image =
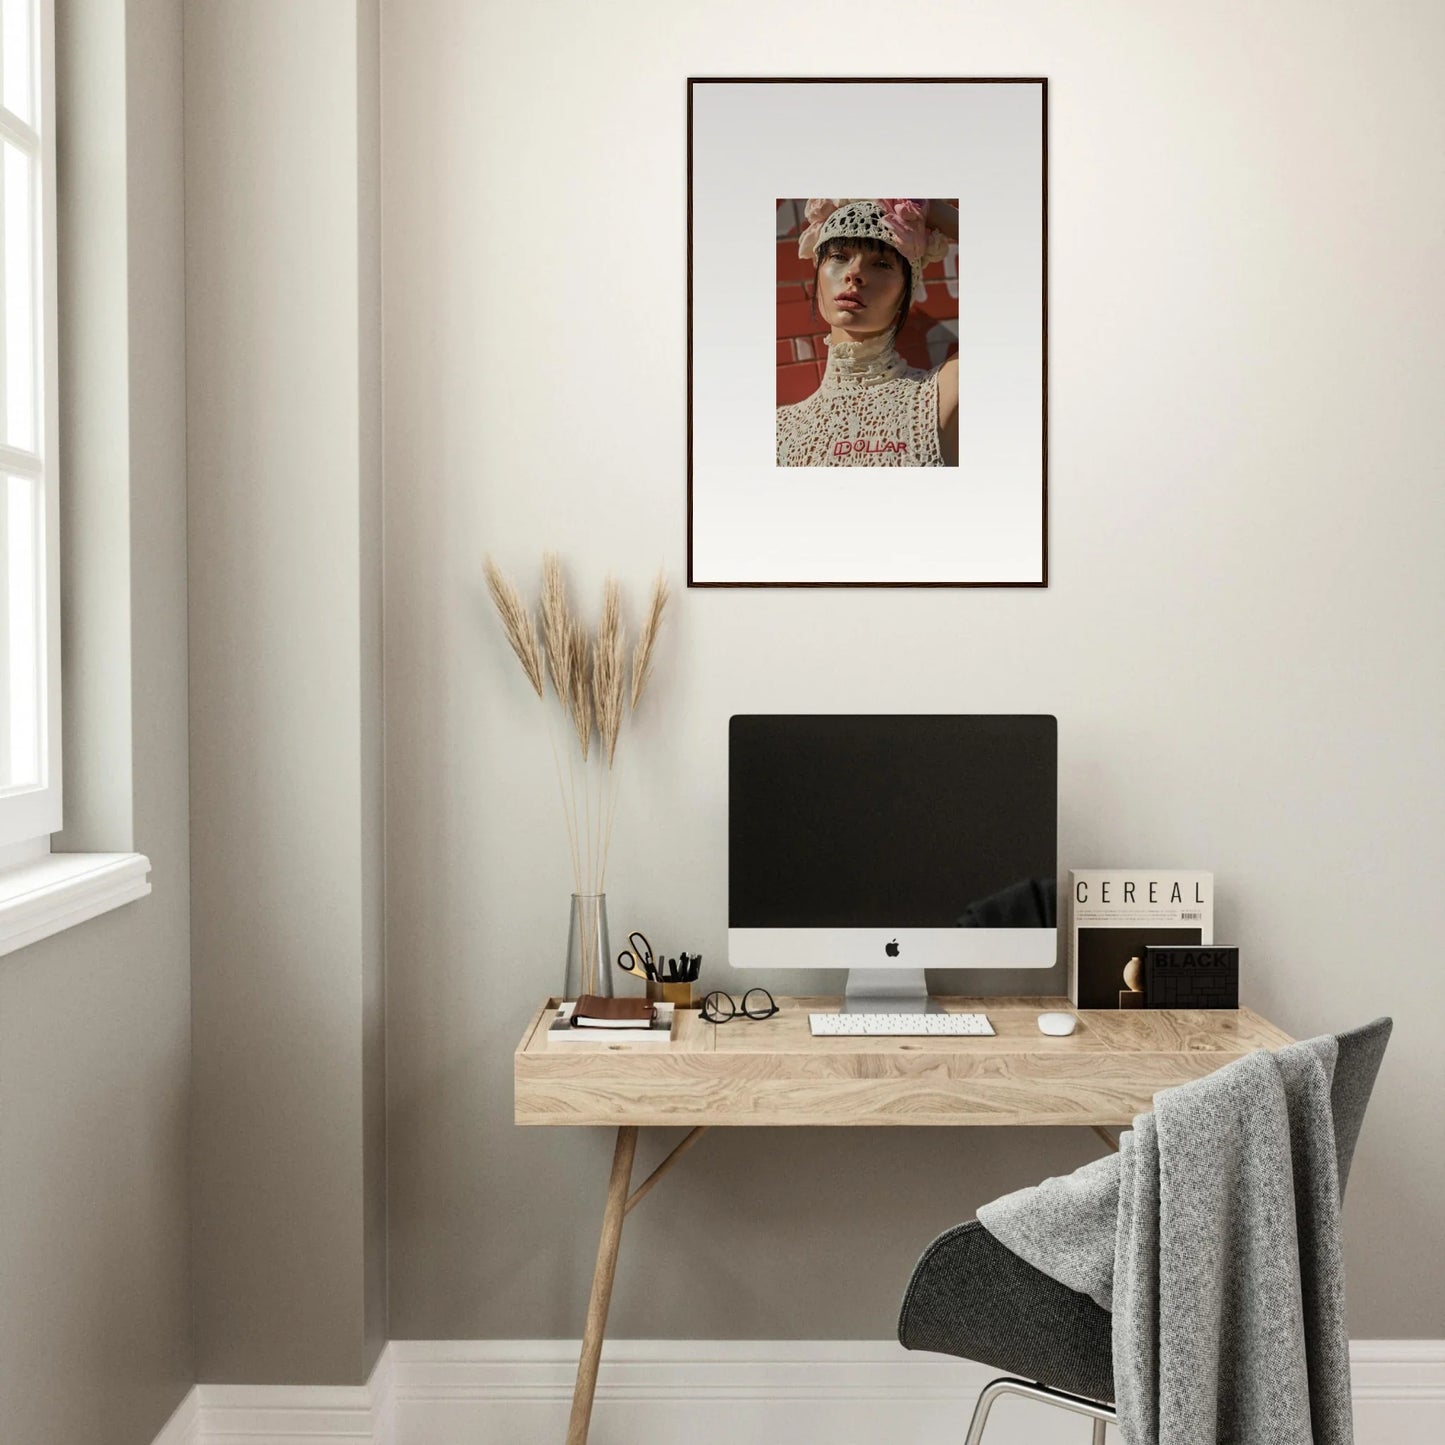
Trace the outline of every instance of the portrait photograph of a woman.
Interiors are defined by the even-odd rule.
[[[780,467],[851,466],[936,467],[958,465],[957,285],[941,273],[958,237],[957,204],[934,199],[833,199],[779,200],[777,218],[779,264],[777,462]],[[932,288],[938,298],[930,315],[928,271],[938,272]]]

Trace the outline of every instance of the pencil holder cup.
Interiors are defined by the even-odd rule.
[[[679,1008],[691,1008],[693,987],[692,982],[677,982],[649,981],[646,986],[646,997],[653,1002],[668,1002]]]

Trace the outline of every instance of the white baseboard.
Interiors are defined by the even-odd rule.
[[[153,1445],[344,1445],[394,1445],[396,1437],[393,1351],[389,1345],[382,1353],[367,1384],[355,1386],[198,1385],[192,1388]]]
[[[199,1410],[199,1388],[193,1387],[184,1398],[156,1439],[153,1445],[202,1445]]]
[[[906,1438],[912,1445],[957,1445],[980,1387],[1001,1372],[969,1362],[905,1351],[894,1342],[656,1341],[608,1341],[599,1377],[589,1445],[776,1445],[878,1445]],[[565,1436],[579,1345],[576,1341],[394,1341],[385,1349],[368,1384],[348,1387],[197,1386],[154,1445],[548,1445]],[[1435,1445],[1445,1437],[1445,1341],[1355,1341],[1351,1347],[1357,1445]],[[989,1419],[988,1445],[1078,1445],[1079,1418],[1019,1399],[1004,1398]]]

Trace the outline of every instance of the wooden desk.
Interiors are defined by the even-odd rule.
[[[695,1011],[680,1011],[671,1045],[608,1043],[548,1046],[544,1032],[559,1001],[550,999],[532,1016],[514,1056],[515,1122],[521,1125],[606,1125],[618,1129],[566,1445],[585,1445],[624,1216],[707,1128],[737,1126],[910,1126],[1077,1125],[1091,1128],[1115,1149],[1106,1128],[1126,1126],[1151,1107],[1154,1092],[1204,1076],[1258,1048],[1276,1049],[1292,1041],[1288,1035],[1251,1011],[1079,1011],[1076,1033],[1060,1039],[1039,1034],[1036,1017],[1047,1010],[1075,1012],[1064,998],[942,999],[946,1010],[986,1012],[997,1034],[993,1037],[812,1037],[808,1011],[838,1009],[837,997],[778,997],[781,1012],[772,1019],[707,1025]],[[691,1130],[638,1189],[628,1192],[639,1127],[682,1127]]]

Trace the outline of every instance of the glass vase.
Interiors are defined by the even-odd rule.
[[[575,1000],[585,993],[611,998],[614,992],[605,893],[592,894],[572,894],[571,913],[563,996],[564,1000]]]

